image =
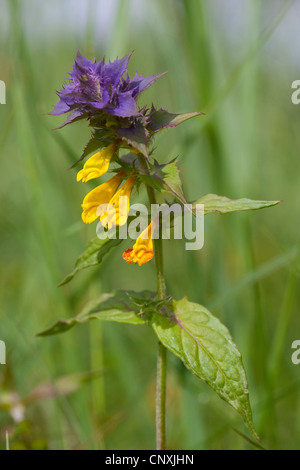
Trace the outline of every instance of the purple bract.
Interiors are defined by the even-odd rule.
[[[93,62],[83,56],[78,52],[71,74],[70,72],[71,79],[58,94],[60,100],[55,106],[52,115],[62,115],[66,113],[71,112],[65,125],[83,117],[92,117],[104,111],[109,114],[121,118],[127,118],[140,115],[136,100],[138,95],[147,88],[161,76],[152,75],[145,78],[141,75],[136,74],[134,78],[130,79],[127,72],[126,78],[122,78],[127,70],[129,61],[132,53],[125,56],[125,57],[106,64],[104,59],[100,62],[95,61]]]

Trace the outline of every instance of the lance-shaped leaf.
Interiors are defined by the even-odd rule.
[[[249,398],[248,386],[241,356],[226,327],[203,306],[189,302],[185,297],[182,301],[173,302],[173,307],[169,314],[164,316],[154,313],[152,319],[152,324],[157,335],[162,344],[182,360],[185,366],[217,392],[219,396],[239,412],[252,435],[258,438],[253,424]]]
[[[204,214],[215,213],[225,214],[237,211],[256,210],[264,208],[273,206],[278,204],[282,201],[263,201],[253,200],[245,198],[234,200],[228,198],[223,196],[219,196],[214,194],[207,194],[199,199],[193,203],[194,209],[197,204],[204,204]]]
[[[100,150],[100,149],[106,145],[105,143],[99,140],[96,133],[94,133],[85,147],[82,154],[81,159],[83,159],[85,158],[90,154]]]
[[[169,113],[167,110],[161,109],[159,110],[152,110],[148,116],[148,126],[150,130],[155,133],[168,128],[176,127],[182,123],[190,119],[204,114],[205,113],[197,112],[182,114],[177,114]]]
[[[91,320],[111,321],[121,323],[126,323],[136,325],[146,324],[150,317],[153,311],[157,311],[163,302],[156,300],[156,294],[149,291],[145,291],[138,293],[127,291],[120,291],[114,294],[104,294],[100,297],[88,303],[81,313],[75,317],[67,320],[58,320],[53,326],[38,334],[38,336],[47,336],[62,333],[74,327],[75,325],[85,323]]]
[[[81,156],[71,167],[71,169],[77,166],[77,164],[87,157],[90,153],[98,151],[107,146],[114,141],[115,141],[116,137],[112,131],[108,129],[96,129],[93,133],[89,141],[85,147]]]
[[[165,190],[176,197],[176,199],[185,204],[186,202],[185,196],[183,190],[182,184],[180,176],[180,171],[177,166],[177,161],[175,160],[167,165],[163,170],[163,182]]]
[[[115,134],[111,130],[103,129],[98,129],[93,132],[91,139],[85,147],[83,152],[82,157],[83,158],[87,157],[89,154],[99,150],[104,147],[108,146],[109,145],[115,141]]]
[[[119,245],[122,241],[122,239],[113,239],[107,238],[103,240],[96,238],[90,242],[85,250],[78,258],[75,264],[75,267],[71,273],[67,275],[64,279],[58,286],[59,287],[64,285],[71,281],[76,274],[80,271],[89,267],[99,265],[102,261],[104,256],[113,248]]]

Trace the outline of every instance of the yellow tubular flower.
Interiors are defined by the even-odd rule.
[[[88,159],[84,165],[83,169],[78,172],[77,177],[77,181],[83,180],[81,182],[86,182],[90,180],[101,176],[107,172],[109,168],[110,162],[112,158],[118,147],[114,142],[108,146],[95,154]]]
[[[136,179],[134,175],[131,175],[126,182],[115,194],[109,202],[109,205],[107,210],[100,218],[102,225],[109,230],[116,225],[123,225],[126,223],[130,206],[130,198],[133,187]]]
[[[140,266],[148,262],[153,258],[154,254],[153,250],[152,233],[152,222],[142,233],[132,248],[126,250],[123,254],[123,259],[129,264],[136,263]]]
[[[84,199],[82,205],[83,212],[82,215],[82,219],[84,223],[89,224],[98,218],[97,211],[99,206],[104,204],[108,204],[117,190],[123,180],[124,172],[121,172],[106,182],[97,187],[88,193]]]

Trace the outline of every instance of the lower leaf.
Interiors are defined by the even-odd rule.
[[[190,302],[185,298],[179,302],[174,301],[169,317],[154,313],[152,317],[153,328],[162,344],[182,360],[185,366],[217,392],[219,396],[234,408],[240,414],[248,428],[254,437],[259,440],[253,424],[247,381],[241,355],[233,341],[227,328],[203,306]]]
[[[73,318],[65,320],[63,319],[59,320],[49,328],[37,335],[40,336],[49,336],[59,334],[68,331],[76,325],[85,323],[91,320],[111,321],[121,323],[126,323],[136,325],[147,324],[150,313],[160,305],[160,301],[154,300],[157,295],[149,291],[145,291],[138,293],[127,291],[119,291],[114,294],[104,294],[100,297],[89,302],[80,314]]]

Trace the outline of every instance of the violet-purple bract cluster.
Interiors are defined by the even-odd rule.
[[[145,76],[136,74],[132,79],[128,74],[128,65],[132,52],[122,58],[106,64],[104,59],[99,62],[89,60],[78,52],[69,80],[58,94],[60,100],[55,106],[52,115],[62,115],[69,113],[68,118],[61,127],[82,119],[87,119],[93,131],[92,137],[79,161],[95,150],[107,146],[113,142],[117,142],[119,146],[128,149],[134,153],[140,153],[148,158],[149,154],[149,145],[152,137],[156,132],[169,127],[173,127],[190,118],[200,113],[192,113],[180,115],[170,113],[162,109],[157,110],[153,106],[149,109],[139,107],[137,100],[140,94],[149,87],[164,74]]]
[[[68,123],[81,116],[92,117],[100,111],[104,111],[109,114],[121,118],[127,118],[141,115],[136,102],[137,96],[147,88],[162,75],[157,76],[153,75],[145,78],[137,74],[134,78],[130,79],[128,74],[124,80],[123,76],[127,70],[129,61],[132,53],[125,56],[125,57],[106,64],[104,59],[98,63],[95,59],[93,62],[84,57],[78,52],[72,71],[70,74],[70,81],[58,94],[60,101],[56,104],[52,113],[54,115],[61,115],[72,111],[72,116],[68,118]]]

